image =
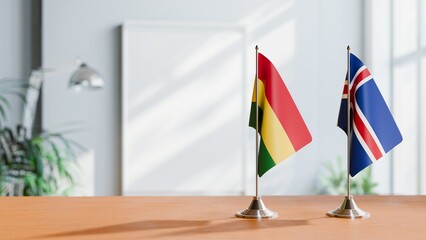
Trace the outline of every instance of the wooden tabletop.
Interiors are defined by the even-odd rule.
[[[326,217],[326,212],[339,206],[343,199],[343,196],[307,196],[267,197],[262,198],[269,209],[279,212],[279,217],[271,220],[250,220],[233,217],[236,212],[248,207],[252,197],[54,197],[0,197],[0,239],[296,239],[300,240],[309,239],[404,239],[426,239],[426,196],[356,196],[355,199],[359,207],[371,213],[371,218],[352,220]]]

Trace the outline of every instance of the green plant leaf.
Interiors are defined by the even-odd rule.
[[[325,174],[320,175],[320,182],[322,185],[321,189],[326,193],[333,194],[346,194],[346,183],[347,177],[346,173],[347,169],[343,165],[342,159],[338,156],[337,161],[325,161],[323,164],[323,169],[325,170]],[[355,177],[351,179],[351,194],[375,194],[375,188],[379,185],[373,181],[371,166],[364,170]]]
[[[11,156],[23,156],[23,159],[17,162],[11,157],[10,162],[6,165],[1,164],[6,158],[0,159],[0,185],[3,186],[2,173],[8,170],[2,170],[2,166],[12,169],[19,169],[26,172],[24,178],[24,195],[55,195],[59,193],[59,184],[72,188],[75,184],[75,178],[71,167],[78,166],[75,161],[74,148],[77,148],[69,139],[60,133],[45,132],[30,139],[26,139],[23,141],[19,140],[20,148],[10,148],[14,143],[14,139],[18,139],[18,136],[7,137],[11,134],[14,135],[12,131],[5,129],[0,129],[0,150],[9,151]]]

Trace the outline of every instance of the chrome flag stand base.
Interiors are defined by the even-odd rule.
[[[258,219],[267,218],[275,218],[279,215],[277,213],[272,211],[267,208],[263,202],[260,197],[254,197],[249,207],[246,209],[237,213],[236,216],[242,218],[254,218]]]
[[[327,212],[327,215],[332,217],[347,218],[355,219],[356,218],[367,218],[371,215],[369,213],[364,211],[357,207],[352,195],[348,195],[350,196],[345,196],[345,198],[340,208]]]

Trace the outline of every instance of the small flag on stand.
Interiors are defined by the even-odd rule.
[[[357,58],[354,54],[350,53],[350,109],[351,122],[350,131],[350,174],[352,177],[375,161],[379,159],[402,141],[402,137],[389,109],[384,100],[376,84],[369,71],[361,60]],[[338,126],[347,133],[347,122],[348,96],[347,92],[348,76],[346,78],[338,119]]]
[[[258,174],[261,176],[273,167],[312,141],[312,137],[287,88],[278,72],[272,63],[263,55],[259,52],[258,57],[258,97],[258,131],[261,137],[259,149],[258,162]],[[254,86],[249,125],[256,129],[256,85]]]
[[[278,213],[272,211],[266,207],[259,194],[259,177],[273,167],[310,142],[312,138],[291,96],[274,65],[263,55],[258,52],[258,47],[256,44],[256,71],[249,125],[256,130],[256,187],[256,193],[248,208],[236,213],[236,216],[242,218],[255,218],[260,219],[277,217]],[[261,138],[259,147],[259,134]]]
[[[340,207],[327,212],[328,216],[335,217],[356,219],[359,218],[368,218],[371,214],[359,208],[350,192],[350,176],[354,176],[368,166],[375,160],[377,160],[402,141],[402,137],[396,124],[376,84],[369,71],[359,58],[349,52],[351,47],[347,46],[347,74],[344,87],[338,119],[338,126],[347,133],[347,172],[346,195]]]

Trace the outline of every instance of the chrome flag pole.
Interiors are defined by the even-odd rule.
[[[351,80],[350,65],[350,45],[347,48],[347,77],[346,81],[347,91],[347,193],[343,202],[340,207],[334,210],[327,212],[327,215],[332,217],[349,218],[353,219],[358,218],[369,218],[369,213],[362,210],[357,206],[354,200],[352,195],[350,193],[350,172],[351,150],[351,83],[350,78]]]
[[[258,132],[259,128],[258,122],[259,118],[258,109],[259,108],[258,101],[258,50],[259,48],[257,44],[255,48],[256,52],[256,64],[255,83],[256,105],[256,163],[256,192],[250,205],[248,208],[237,213],[236,212],[236,216],[242,218],[274,218],[278,216],[278,214],[268,209],[263,202],[259,194],[258,188],[259,176],[258,172],[259,168],[259,135],[260,133]]]

